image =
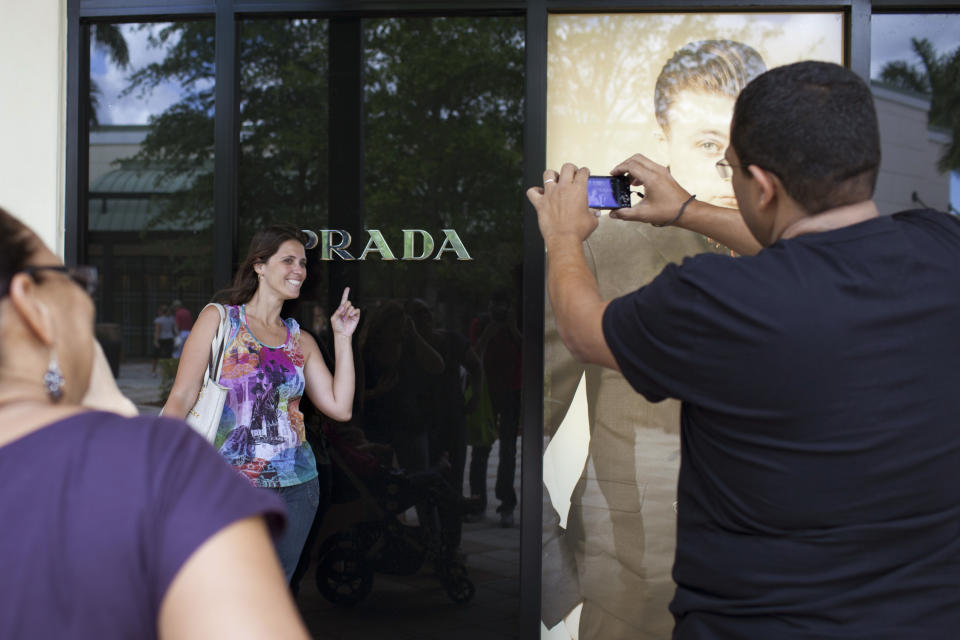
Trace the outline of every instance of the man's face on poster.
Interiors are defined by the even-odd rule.
[[[662,134],[666,161],[674,178],[689,192],[696,195],[698,200],[725,207],[736,208],[737,204],[730,181],[720,178],[715,167],[716,162],[721,159],[729,143],[729,131],[735,99],[729,96],[701,91],[680,91],[667,114],[670,129]]]

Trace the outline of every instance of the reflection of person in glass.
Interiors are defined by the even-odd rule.
[[[481,363],[472,349],[469,340],[457,332],[437,325],[433,309],[420,299],[413,299],[407,303],[406,310],[413,320],[418,332],[442,358],[445,366],[440,374],[426,374],[434,392],[432,402],[432,422],[429,451],[431,464],[435,464],[445,455],[449,458],[450,470],[445,474],[458,496],[462,496],[466,453],[465,415],[474,410],[479,401],[475,396],[468,404],[463,389],[470,386],[479,386],[481,378]]]
[[[220,637],[229,628],[260,636],[304,639],[308,636],[284,581],[269,537],[283,525],[281,500],[249,486],[228,469],[206,442],[179,420],[140,415],[119,393],[93,331],[96,271],[89,267],[64,265],[27,226],[0,208],[0,468],[3,472],[0,591],[0,638]],[[125,417],[111,411],[124,405]]]
[[[156,316],[153,322],[154,327],[153,338],[154,357],[152,363],[152,372],[155,372],[158,360],[172,357],[174,341],[176,334],[176,326],[174,316],[170,313],[168,305],[160,305],[157,310]]]
[[[572,496],[566,531],[558,529],[556,520],[545,522],[544,575],[551,588],[543,591],[544,623],[552,627],[581,600],[580,639],[661,638],[668,636],[673,623],[667,607],[675,586],[670,575],[674,544],[674,508],[678,454],[679,403],[651,404],[632,392],[626,380],[618,373],[577,362],[559,339],[548,299],[545,364],[550,384],[545,410],[545,433],[552,436],[565,415],[582,374],[585,378],[590,430],[589,459]],[[693,42],[677,50],[661,71],[655,89],[656,116],[662,130],[661,141],[672,175],[682,176],[693,192],[720,206],[733,206],[729,180],[721,181],[714,166],[726,148],[734,99],[747,82],[765,69],[762,59],[752,47],[726,39]],[[707,251],[721,251],[701,235],[677,228],[636,225],[602,216],[599,227],[583,244],[589,267],[595,275],[604,296],[617,297],[644,285],[669,263]]]
[[[194,320],[190,310],[184,307],[180,300],[174,300],[171,305],[174,311],[174,316],[177,332],[174,343],[174,349],[171,357],[177,358],[181,358],[182,349],[193,326]]]
[[[336,363],[332,376],[314,339],[292,319],[280,319],[283,302],[297,298],[306,275],[305,247],[309,238],[291,226],[275,225],[257,232],[230,288],[215,296],[225,302],[229,325],[220,384],[229,390],[214,445],[225,459],[256,486],[275,490],[288,506],[288,527],[276,546],[288,581],[292,576],[319,503],[318,474],[314,455],[305,435],[304,419],[298,405],[305,391],[316,408],[335,421],[348,421],[352,414],[355,379],[351,337],[359,322],[359,311],[348,301],[349,288],[344,291],[340,306],[331,317]],[[183,418],[196,400],[209,359],[211,342],[221,322],[217,309],[211,307],[202,311],[184,346],[177,375],[163,414]]]
[[[404,305],[399,301],[389,299],[372,310],[361,335],[360,348],[363,365],[363,429],[369,441],[391,445],[394,449],[400,466],[410,472],[423,471],[430,466],[428,423],[423,419],[423,407],[428,405],[434,391],[428,384],[428,376],[441,374],[445,364],[441,356],[419,333],[413,320],[404,310]]]
[[[510,292],[504,288],[493,292],[488,307],[488,313],[473,320],[470,327],[471,341],[481,360],[494,423],[497,427],[499,444],[498,461],[494,495],[501,501],[496,510],[500,519],[500,526],[507,528],[514,526],[514,511],[518,503],[514,483],[520,415],[520,399],[522,375],[521,364],[522,337],[518,329]],[[470,482],[472,496],[479,496],[479,514],[484,513],[486,506],[486,469],[491,447],[474,446],[471,453]]]
[[[955,217],[924,208],[881,217],[872,198],[881,159],[878,123],[871,89],[857,74],[836,64],[808,61],[775,68],[752,81],[737,98],[729,146],[716,171],[731,178],[741,214],[693,200],[686,220],[680,208],[691,196],[662,166],[639,154],[613,168],[645,186],[646,199],[634,207],[616,212],[620,218],[666,224],[677,217],[718,238],[735,228],[721,219],[739,218],[743,258],[705,254],[665,268],[651,283],[613,301],[603,298],[585,264],[582,242],[598,225],[585,203],[588,171],[569,164],[544,174],[544,188],[529,189],[548,254],[548,286],[560,332],[578,358],[623,374],[636,392],[655,402],[669,397],[682,400],[682,461],[678,485],[676,593],[670,607],[676,619],[674,638],[953,638],[960,623],[960,559],[957,421],[960,405],[955,383],[958,357],[960,224]]]

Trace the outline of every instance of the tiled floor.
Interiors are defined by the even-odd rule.
[[[476,587],[475,596],[466,604],[456,604],[448,596],[430,563],[425,563],[418,573],[406,577],[375,573],[370,594],[352,608],[339,607],[327,601],[316,587],[313,562],[310,572],[302,581],[297,601],[305,622],[315,638],[356,640],[389,638],[393,640],[498,640],[518,637],[519,599],[519,504],[515,514],[517,521],[512,528],[502,529],[494,509],[498,502],[493,495],[499,448],[494,444],[488,466],[488,510],[484,521],[464,524],[461,545],[469,577]],[[149,362],[123,362],[118,380],[121,390],[136,403],[142,413],[155,414],[159,412],[159,377],[151,374]],[[519,454],[515,489],[520,495]]]

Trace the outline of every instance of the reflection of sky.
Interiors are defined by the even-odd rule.
[[[93,48],[91,52],[91,77],[101,89],[99,118],[102,124],[146,124],[150,115],[160,113],[179,99],[179,84],[166,82],[145,96],[132,95],[123,97],[119,95],[127,85],[127,76],[133,70],[163,59],[166,51],[150,48],[147,42],[148,30],[139,30],[140,25],[128,24],[120,26],[130,50],[131,69],[125,72],[116,68],[99,49]],[[871,46],[871,77],[876,77],[884,64],[896,60],[905,60],[912,63],[919,63],[910,46],[911,37],[925,37],[930,39],[938,53],[945,53],[960,47],[960,13],[946,14],[877,14],[872,17]],[[155,32],[166,25],[152,24],[149,31]]]
[[[168,48],[176,44],[176,36],[172,36],[163,49],[152,48],[148,43],[148,34],[157,32],[167,25],[158,23],[142,30],[138,24],[119,25],[128,46],[130,57],[130,67],[126,70],[119,69],[112,60],[108,60],[103,48],[91,46],[91,79],[100,88],[98,115],[101,124],[147,124],[150,116],[161,113],[180,99],[180,84],[175,82],[164,82],[148,93],[143,95],[139,91],[127,96],[120,95],[128,85],[128,78],[136,70],[155,62],[162,62]]]
[[[929,39],[938,55],[954,51],[960,46],[960,12],[951,14],[876,14],[872,16],[871,31],[871,77],[876,78],[886,63],[898,60],[904,60],[912,64],[920,64],[920,59],[914,53],[910,42],[913,37]]]

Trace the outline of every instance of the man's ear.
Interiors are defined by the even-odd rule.
[[[34,280],[26,274],[18,273],[11,278],[8,297],[14,309],[30,332],[34,334],[39,341],[48,347],[54,343],[54,324],[50,310],[37,296],[38,291]]]
[[[756,203],[757,209],[764,209],[776,204],[778,198],[783,188],[782,184],[776,175],[755,165],[748,165],[747,169],[750,173],[756,185],[758,192]]]

